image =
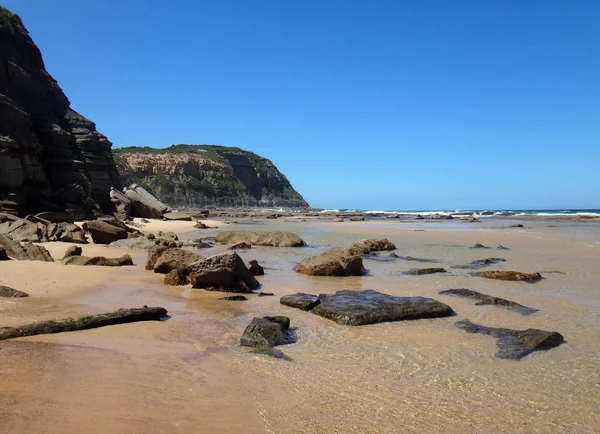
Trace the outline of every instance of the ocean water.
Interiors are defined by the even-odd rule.
[[[447,209],[431,210],[403,210],[399,209],[389,210],[373,210],[351,209],[342,209],[328,209],[318,210],[322,213],[351,212],[373,214],[391,214],[412,215],[451,214],[464,214],[471,213],[477,216],[485,217],[487,213],[492,212],[491,215],[514,216],[536,215],[541,216],[566,216],[571,215],[592,216],[596,216],[600,217],[600,209],[501,209],[479,210],[458,209],[452,210]]]

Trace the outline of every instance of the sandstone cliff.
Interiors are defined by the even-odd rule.
[[[56,82],[45,69],[41,54],[18,16],[0,6],[0,211],[7,210],[23,214],[39,211],[66,210],[79,217],[91,217],[100,213],[99,204],[106,212],[111,206],[109,194],[111,185],[119,187],[118,175],[111,153],[111,144],[106,137],[96,131],[95,124],[71,109],[69,101]]]
[[[280,172],[270,160],[239,148],[210,145],[174,145],[164,149],[141,147],[120,148],[113,151],[119,172],[124,182],[140,184],[163,202],[176,208],[195,208],[207,206],[286,207],[304,208],[309,206],[300,194],[294,190],[287,178]]]

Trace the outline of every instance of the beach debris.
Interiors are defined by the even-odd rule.
[[[270,348],[274,346],[294,342],[294,337],[290,331],[290,318],[283,316],[266,316],[262,318],[255,317],[245,329],[240,340],[240,345],[258,348]]]
[[[330,294],[322,294],[318,296],[307,294],[298,294],[282,297],[280,303],[293,307],[297,307],[303,310],[309,310],[313,313],[343,325],[351,325],[355,326],[394,321],[413,320],[427,318],[434,318],[454,315],[454,311],[448,306],[434,299],[421,297],[398,297],[371,290],[360,290],[356,291],[345,290]]]
[[[82,254],[82,248],[78,246],[69,246],[66,251],[63,257],[63,259],[67,258],[71,256],[81,256]]]
[[[386,238],[383,239],[362,239],[355,242],[351,248],[356,254],[363,255],[374,252],[383,251],[388,251],[395,250],[397,247]]]
[[[363,263],[362,257],[356,253],[353,249],[341,248],[335,248],[326,251],[319,255],[310,257],[304,259],[293,268],[296,272],[312,276],[360,276],[366,273]]]
[[[165,220],[178,221],[192,221],[192,216],[189,214],[185,212],[181,211],[172,211],[174,212],[170,212],[166,213],[162,216]]]
[[[17,241],[13,240],[11,236],[7,234],[0,234],[0,246],[3,247],[7,255],[11,258],[18,260],[32,260],[50,262],[54,262],[50,254],[46,248],[40,245],[34,244],[30,242],[27,242],[22,245]]]
[[[126,228],[101,220],[97,220],[93,221],[90,221],[83,224],[84,229],[89,232],[95,244],[109,244],[115,241],[128,238],[128,233]]]
[[[434,268],[415,268],[407,271],[403,274],[410,275],[423,275],[439,273],[446,273],[447,271],[446,269],[437,267],[432,267]]]
[[[228,247],[229,250],[246,249],[251,249],[252,247],[251,245],[245,242],[241,242]]]
[[[91,329],[105,326],[129,323],[140,321],[157,321],[167,317],[167,310],[161,307],[145,307],[141,308],[121,309],[112,312],[81,317],[42,321],[17,327],[0,327],[0,340],[29,336]]]
[[[101,256],[90,257],[82,256],[69,256],[62,259],[61,263],[64,265],[93,266],[108,266],[112,267],[134,265],[131,256],[127,254],[117,258],[108,258]]]
[[[490,248],[482,244],[478,243],[477,243],[471,248],[479,248],[483,249],[486,248],[484,249]]]
[[[264,275],[264,268],[260,265],[259,264],[257,260],[254,259],[249,261],[249,270],[253,276]]]
[[[26,293],[3,285],[0,285],[0,297],[5,298],[19,298],[26,297],[30,296]]]
[[[517,312],[523,315],[529,315],[539,311],[537,309],[531,308],[505,299],[484,294],[479,292],[467,289],[449,289],[447,290],[440,291],[440,294],[447,295],[451,295],[474,299],[479,301],[475,305],[489,305],[505,307],[509,310]]]
[[[261,285],[250,272],[238,254],[234,252],[225,252],[198,261],[188,267],[188,274],[193,288],[198,288],[215,291],[250,293]]]
[[[220,300],[237,301],[246,301],[248,300],[245,296],[241,295],[236,295],[234,296],[229,296],[220,298]]]
[[[537,351],[548,350],[558,346],[564,342],[564,337],[560,333],[536,329],[518,330],[488,327],[476,324],[468,320],[463,320],[455,323],[456,326],[470,333],[479,333],[491,336],[497,339],[498,351],[495,356],[504,359],[518,360],[533,352]]]
[[[187,283],[187,277],[181,270],[173,269],[165,275],[164,282],[165,285],[177,286],[186,285]]]
[[[530,283],[535,283],[542,279],[541,274],[537,272],[535,273],[527,273],[515,271],[507,270],[493,270],[488,271],[484,271],[479,273],[472,273],[472,275],[477,276],[483,277],[488,279],[492,279],[514,281],[522,281]]]
[[[277,247],[299,247],[306,246],[306,243],[297,234],[288,231],[266,232],[232,231],[221,231],[216,238],[216,242],[220,244],[234,244],[244,242],[251,245]]]
[[[260,297],[270,296],[274,296],[275,295],[274,293],[266,292],[261,292],[257,295]]]

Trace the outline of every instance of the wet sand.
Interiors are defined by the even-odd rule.
[[[508,220],[491,219],[477,225],[454,222],[400,222],[378,221],[335,223],[310,219],[306,222],[262,221],[226,226],[231,230],[295,230],[310,246],[296,249],[256,247],[238,252],[245,260],[257,259],[265,268],[262,291],[276,293],[276,297],[250,296],[247,302],[218,301],[223,294],[162,285],[163,276],[144,270],[146,252],[92,245],[83,246],[84,254],[114,256],[131,253],[135,267],[81,267],[26,261],[0,262],[0,282],[31,294],[28,299],[0,299],[1,325],[15,325],[36,320],[95,313],[142,305],[164,306],[173,318],[165,322],[137,323],[55,335],[45,335],[0,342],[0,431],[4,433],[39,432],[287,432],[393,432],[402,433],[457,432],[600,432],[600,291],[600,231],[593,223],[532,221],[523,228],[507,228]],[[430,296],[448,304],[458,313],[455,317],[354,327],[342,326],[312,314],[280,305],[279,296],[296,292],[329,293],[344,289],[373,289],[396,295]],[[364,261],[370,275],[362,277],[332,278],[309,277],[293,273],[292,266],[302,258],[335,246],[349,246],[359,238],[385,236],[397,245],[397,255],[436,260],[431,264],[387,258],[387,252]],[[566,343],[550,351],[534,353],[519,361],[497,359],[494,338],[466,333],[453,326],[461,318],[492,327],[553,329],[565,335]],[[281,314],[289,316],[300,340],[279,348],[294,360],[285,361],[252,354],[237,344],[243,331],[254,315]],[[470,270],[449,268],[489,256],[508,260],[487,269],[512,269],[528,272],[540,271],[545,279],[535,284],[487,280],[466,275]],[[470,300],[438,294],[440,289],[469,288],[541,310],[529,317],[494,306],[477,306]],[[219,230],[189,231],[190,221],[159,224],[183,238],[214,236]],[[445,266],[451,273],[421,276],[402,275],[411,267]],[[54,258],[60,258],[69,244],[47,243]],[[222,246],[197,251],[205,256],[225,250]],[[471,249],[478,242],[491,249]],[[511,250],[495,250],[500,243]]]

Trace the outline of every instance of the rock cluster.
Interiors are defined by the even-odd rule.
[[[216,242],[220,244],[233,244],[244,243],[250,245],[277,247],[301,247],[307,244],[295,233],[287,231],[265,232],[231,231],[221,231],[216,238]]]

